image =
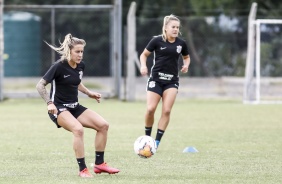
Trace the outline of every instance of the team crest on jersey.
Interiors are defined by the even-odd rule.
[[[82,79],[83,75],[83,71],[79,71],[79,75],[80,81]]]
[[[155,86],[155,81],[150,81],[149,84],[149,88],[154,88]]]
[[[179,53],[182,51],[182,46],[179,45],[179,47],[178,45],[176,50],[178,54]]]

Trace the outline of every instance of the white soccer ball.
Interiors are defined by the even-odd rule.
[[[157,149],[156,143],[154,139],[152,137],[145,135],[138,137],[134,143],[134,149],[135,153],[141,157],[142,158],[149,158],[155,154]]]

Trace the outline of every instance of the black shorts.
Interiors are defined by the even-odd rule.
[[[147,84],[147,91],[150,91],[154,92],[158,94],[162,97],[164,91],[170,88],[174,88],[178,89],[179,85],[179,82],[175,81],[172,81],[167,83],[163,83],[158,81],[154,81],[150,78],[149,77]]]
[[[51,120],[55,123],[58,128],[62,127],[58,124],[57,119],[57,117],[61,112],[68,111],[76,118],[78,118],[87,108],[79,104],[76,105],[76,106],[72,108],[73,107],[67,107],[63,105],[58,105],[56,106],[58,111],[58,114],[53,115],[55,114],[48,113]]]

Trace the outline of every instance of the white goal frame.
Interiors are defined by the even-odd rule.
[[[260,53],[261,53],[260,47],[261,39],[261,32],[260,30],[261,24],[282,24],[282,20],[280,19],[255,19],[256,15],[257,5],[257,3],[253,3],[251,9],[249,16],[248,23],[248,46],[246,66],[245,73],[244,96],[243,102],[247,104],[259,104],[266,103],[268,104],[273,103],[277,103],[281,104],[282,102],[282,101],[271,101],[261,100],[261,76],[260,71],[261,67],[260,63],[261,63],[260,59],[261,59]],[[253,82],[255,76],[255,80],[254,82],[255,86],[253,86]]]

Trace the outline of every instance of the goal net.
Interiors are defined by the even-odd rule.
[[[256,7],[256,2],[252,7],[249,17],[248,44],[247,60],[245,74],[244,97],[244,103],[251,103],[255,104],[268,103],[282,103],[282,54],[281,50],[282,42],[282,20],[278,19],[255,19]]]

